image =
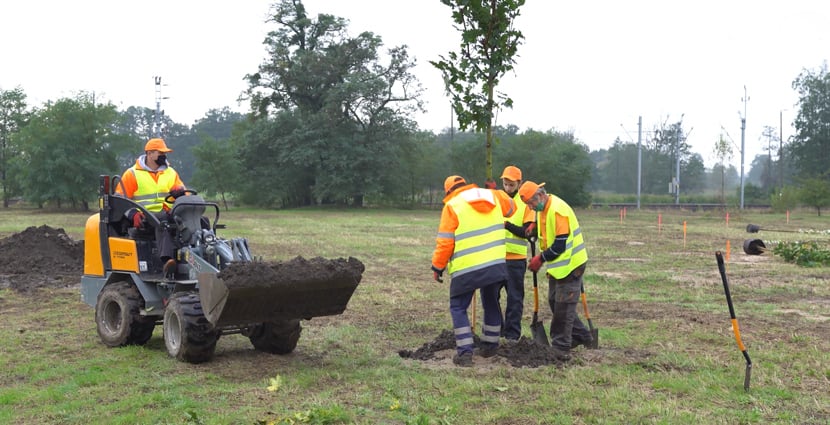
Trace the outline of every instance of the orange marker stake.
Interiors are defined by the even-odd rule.
[[[729,214],[727,211],[725,217],[726,223],[726,227],[729,227]]]
[[[725,258],[726,262],[729,262],[731,249],[731,241],[727,239],[726,243]]]
[[[661,232],[662,224],[662,218],[661,214],[658,214],[658,234],[662,233]]]
[[[626,218],[627,216],[627,207],[623,207],[623,217]]]
[[[624,222],[623,221],[623,209],[620,209],[619,212],[620,223]]]

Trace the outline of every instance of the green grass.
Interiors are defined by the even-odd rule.
[[[785,215],[732,212],[728,228],[722,213],[661,212],[662,224],[658,230],[657,212],[629,210],[622,221],[617,210],[578,211],[591,258],[585,281],[593,321],[600,331],[600,350],[577,349],[574,360],[564,367],[521,369],[504,366],[456,368],[446,361],[422,362],[400,359],[398,350],[417,348],[450,327],[446,284],[434,283],[429,267],[440,212],[415,210],[315,209],[272,211],[240,209],[222,212],[223,237],[247,237],[255,255],[268,260],[286,260],[296,256],[355,257],[367,264],[363,279],[345,314],[303,322],[303,333],[295,353],[283,357],[256,352],[240,334],[221,337],[214,361],[194,366],[168,358],[159,327],[147,346],[108,349],[98,341],[92,309],[80,302],[77,288],[40,290],[27,295],[0,288],[0,423],[123,424],[255,424],[259,423],[362,424],[710,424],[830,424],[830,288],[827,268],[802,268],[773,255],[747,256],[741,251],[744,238],[796,240],[797,234],[765,232],[749,235],[744,231],[748,222],[774,228],[830,229],[830,220],[807,211],[795,211],[787,225]],[[75,239],[81,239],[87,214],[13,209],[0,211],[0,238],[42,224],[63,228]],[[730,241],[727,271],[743,338],[754,363],[750,392],[743,391],[744,361],[734,341],[714,251],[725,250]],[[527,274],[524,334],[530,336],[531,290]],[[280,376],[279,390],[268,391],[269,379]],[[540,318],[547,323],[551,314],[543,301]],[[540,294],[547,295],[547,282],[540,278]]]

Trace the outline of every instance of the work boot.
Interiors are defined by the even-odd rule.
[[[554,347],[550,347],[556,359],[562,361],[569,361],[571,360],[571,356],[568,350],[562,350],[558,348]]]
[[[488,358],[492,357],[496,355],[498,350],[498,345],[494,344],[492,345],[482,346],[474,349],[474,354],[484,358]]]
[[[171,259],[167,260],[164,265],[163,268],[163,273],[164,277],[173,277],[175,276],[176,266],[177,265],[176,260],[171,258]]]
[[[473,367],[473,352],[464,352],[459,354],[455,354],[453,358],[453,363],[458,366],[463,367]]]
[[[593,342],[593,338],[590,338],[586,340],[573,338],[571,344],[571,349],[578,347],[580,345],[582,345],[586,347],[590,347]]]

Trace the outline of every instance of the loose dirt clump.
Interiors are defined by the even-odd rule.
[[[541,345],[526,337],[521,337],[518,341],[511,343],[501,343],[496,356],[504,358],[512,367],[525,367],[534,368],[547,365],[560,366],[564,363],[557,359],[552,348]],[[424,344],[416,350],[400,350],[399,357],[425,361],[435,359],[438,352],[455,349],[455,339],[453,333],[449,330],[444,330],[433,340]],[[480,341],[478,336],[474,336],[475,345],[479,347]]]
[[[362,262],[352,257],[348,259],[327,259],[320,257],[308,259],[298,256],[291,260],[283,262],[268,262],[232,263],[218,274],[219,278],[223,280],[231,286],[256,286],[261,284],[271,287],[275,285],[285,285],[285,286],[322,284],[338,286],[334,283],[344,280],[349,284],[356,284],[360,282],[365,267]]]
[[[61,227],[56,229],[46,225],[38,227],[30,227],[19,233],[14,234],[0,241],[0,287],[8,287],[21,292],[29,292],[35,289],[45,287],[65,287],[77,284],[83,271],[84,242],[72,240]]]

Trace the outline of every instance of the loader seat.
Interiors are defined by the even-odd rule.
[[[203,222],[202,217],[205,211],[204,200],[200,195],[186,195],[178,198],[174,206],[174,215],[173,220],[179,235],[177,239],[182,245],[192,245],[194,236],[199,230],[203,228]],[[191,205],[193,204],[202,204],[200,205]]]

